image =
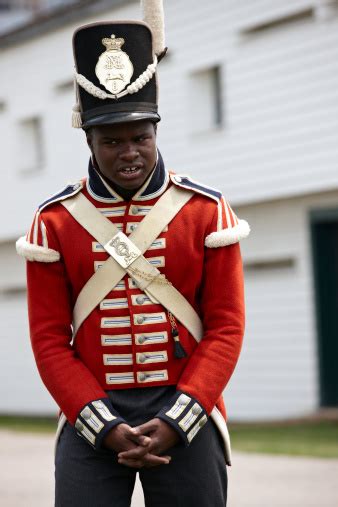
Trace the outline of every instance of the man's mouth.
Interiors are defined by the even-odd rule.
[[[122,167],[119,170],[120,177],[124,179],[125,181],[129,180],[133,180],[136,178],[140,178],[143,173],[143,165],[139,164],[137,165]]]
[[[131,174],[136,172],[141,169],[140,168],[139,166],[133,166],[129,167],[126,167],[122,169],[120,169],[120,173],[121,172],[125,174]]]

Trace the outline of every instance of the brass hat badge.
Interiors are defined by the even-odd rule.
[[[99,57],[95,70],[96,75],[99,80],[101,85],[105,87],[111,94],[117,94],[123,90],[130,82],[134,69],[129,57],[121,48],[125,41],[123,38],[116,38],[113,33],[110,38],[103,38],[102,43],[107,49]]]

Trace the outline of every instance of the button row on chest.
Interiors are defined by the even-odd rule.
[[[136,301],[138,305],[143,305],[145,303],[146,299],[147,298],[141,295],[139,296],[137,296]]]

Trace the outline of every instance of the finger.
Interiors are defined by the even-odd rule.
[[[149,451],[147,447],[143,447],[139,446],[134,448],[122,451],[118,454],[118,458],[127,459],[137,459],[141,458],[146,455]]]
[[[118,458],[119,465],[120,464],[134,468],[151,467],[162,465],[170,464],[171,457],[169,456],[159,457],[148,453],[145,457],[138,459],[134,459]]]
[[[144,435],[152,431],[154,431],[155,427],[154,422],[153,424],[152,420],[140,425],[133,428],[137,434]]]
[[[140,469],[141,468],[145,465],[144,464],[142,460],[130,460],[127,459],[123,460],[118,460],[119,464],[132,468]]]
[[[149,446],[151,443],[151,438],[147,436],[143,435],[138,436],[136,435],[132,435],[134,436],[130,436],[130,440],[135,443],[143,447],[149,447]]]
[[[147,454],[143,459],[144,466],[147,468],[163,465],[167,465],[170,464],[171,458],[170,456],[161,456],[161,457],[150,454]]]
[[[147,464],[158,465],[165,464],[169,464],[171,460],[171,456],[159,456],[152,454],[149,453],[144,456],[143,461],[147,463]]]
[[[142,457],[136,458],[127,458],[124,456],[118,456],[118,460],[119,462],[126,461],[139,461],[146,462],[149,464],[155,464],[153,465],[162,464],[169,464],[171,460],[171,456],[159,456],[152,454],[148,453]]]
[[[139,431],[138,427],[134,428],[130,427],[126,433],[126,437],[128,438],[132,441],[138,443],[138,445],[142,445],[145,446],[149,445],[150,441],[151,441],[150,437],[146,436],[142,431]]]

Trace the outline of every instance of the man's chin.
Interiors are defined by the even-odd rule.
[[[128,190],[135,190],[135,191],[140,188],[143,184],[145,182],[146,178],[137,178],[128,180],[128,179],[119,178],[117,181],[116,179],[114,185],[117,185],[122,188]]]

